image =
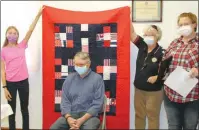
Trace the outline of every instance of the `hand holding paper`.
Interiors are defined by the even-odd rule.
[[[193,78],[198,76],[198,68],[192,68],[190,72],[190,76]]]
[[[170,64],[173,58],[171,55],[170,57],[166,59],[161,62],[159,71],[157,81],[155,82],[161,82],[162,80],[166,80],[162,78],[164,78],[166,74]]]
[[[190,72],[188,72],[181,67],[180,66],[178,67],[172,72],[164,83],[166,85],[170,88],[172,89],[181,95],[181,96],[186,97],[190,92],[196,85],[198,83],[198,79],[194,78],[191,78],[190,76]]]

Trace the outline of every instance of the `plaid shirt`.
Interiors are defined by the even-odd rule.
[[[179,38],[173,41],[168,48],[165,53],[163,57],[163,59],[165,59],[172,55],[173,57],[171,64],[169,67],[169,74],[177,68],[177,66],[182,66],[185,70],[189,71],[193,68],[198,68],[199,56],[198,57],[199,52],[198,48],[199,46],[198,39],[198,35],[197,33],[196,37],[189,41],[188,44],[186,44],[182,41],[182,37]],[[193,101],[199,99],[199,85],[198,83],[187,96],[186,98],[185,98],[180,95],[175,91],[174,91],[167,86],[166,85],[164,86],[165,92],[168,97],[171,101],[179,103],[183,103]]]

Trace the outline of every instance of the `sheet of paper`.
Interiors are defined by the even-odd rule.
[[[13,114],[13,112],[11,106],[8,104],[1,104],[1,120],[6,117]]]
[[[168,77],[164,83],[166,85],[170,88],[172,89],[181,95],[181,96],[186,97],[190,92],[196,85],[198,83],[198,79],[196,78],[192,78],[189,76],[189,72],[188,72],[181,67],[180,66],[176,68]]]

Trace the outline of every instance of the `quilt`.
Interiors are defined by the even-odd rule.
[[[122,128],[129,128],[129,115],[130,101],[129,97],[130,91],[130,42],[130,11],[129,7],[123,7],[111,10],[96,12],[87,12],[73,11],[58,9],[46,6],[43,12],[43,84],[43,128],[49,128],[52,123],[60,116],[60,108],[62,89],[62,85],[64,81],[71,72],[74,72],[73,56],[80,51],[88,52],[91,59],[91,69],[102,76],[105,84],[105,93],[108,98],[107,105],[107,129]]]

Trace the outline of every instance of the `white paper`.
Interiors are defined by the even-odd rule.
[[[162,80],[166,80],[168,78],[169,74],[170,73],[166,73]]]
[[[198,79],[196,78],[192,78],[188,75],[190,75],[190,72],[187,72],[187,71],[182,68],[184,67],[178,66],[168,77],[164,83],[166,85],[173,90],[180,94],[181,96],[186,97],[190,92],[196,85],[198,83]]]
[[[13,112],[11,106],[8,104],[1,104],[1,120],[6,117],[13,114]]]

